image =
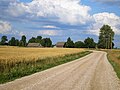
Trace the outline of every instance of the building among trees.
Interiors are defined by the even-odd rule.
[[[56,47],[61,48],[65,47],[65,42],[57,42]]]
[[[28,43],[27,47],[41,47],[43,46],[39,43]]]

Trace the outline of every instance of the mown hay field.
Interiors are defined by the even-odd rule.
[[[72,49],[64,48],[30,48],[14,47],[0,47],[0,62],[5,63],[9,62],[13,62],[16,63],[14,62],[25,61],[23,60],[28,61],[35,61],[39,59],[43,59],[49,57],[63,56],[67,54],[71,54],[81,52],[86,50],[82,49],[74,49],[70,48]]]

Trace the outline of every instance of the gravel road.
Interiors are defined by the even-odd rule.
[[[108,55],[104,52],[98,51],[94,51],[94,52],[82,58],[65,64],[40,72],[34,74],[29,76],[24,77],[8,83],[0,85],[0,90],[120,90],[120,82],[116,75],[116,74],[113,69],[113,68],[108,61],[106,55]]]

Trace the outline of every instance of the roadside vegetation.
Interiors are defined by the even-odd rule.
[[[120,79],[120,50],[107,50],[106,52],[108,53],[108,57],[109,61],[113,67],[119,79]]]
[[[9,47],[4,48],[2,47],[0,48],[0,52],[2,56],[0,56],[0,83],[3,83],[14,80],[21,77],[32,74],[36,72],[42,71],[49,68],[74,60],[84,56],[90,53],[92,53],[91,52],[83,50],[84,49],[65,49],[67,48],[63,49],[42,48],[30,48],[32,49],[26,48]],[[10,50],[12,52],[7,52]],[[26,59],[25,57],[24,55],[26,55]],[[4,56],[7,55],[6,57]],[[2,57],[3,55],[3,59]],[[6,52],[8,53],[5,53]]]

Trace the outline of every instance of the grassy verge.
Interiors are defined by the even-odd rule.
[[[113,67],[119,79],[120,79],[120,59],[119,58],[120,54],[120,50],[108,50],[106,51],[108,54],[108,59],[111,64]]]
[[[25,60],[21,62],[18,62],[14,64],[13,63],[5,64],[0,63],[0,83],[3,83],[11,81],[21,77],[26,76],[32,74],[36,72],[42,71],[49,68],[65,63],[69,62],[84,56],[89,54],[92,52],[88,51],[86,51],[82,52],[73,54],[69,54],[64,56],[55,57],[49,58],[49,57],[44,59],[40,59],[39,61],[39,59],[35,61],[25,61]]]
[[[120,65],[117,63],[111,60],[108,61],[112,64],[112,65],[119,79],[120,79]]]

